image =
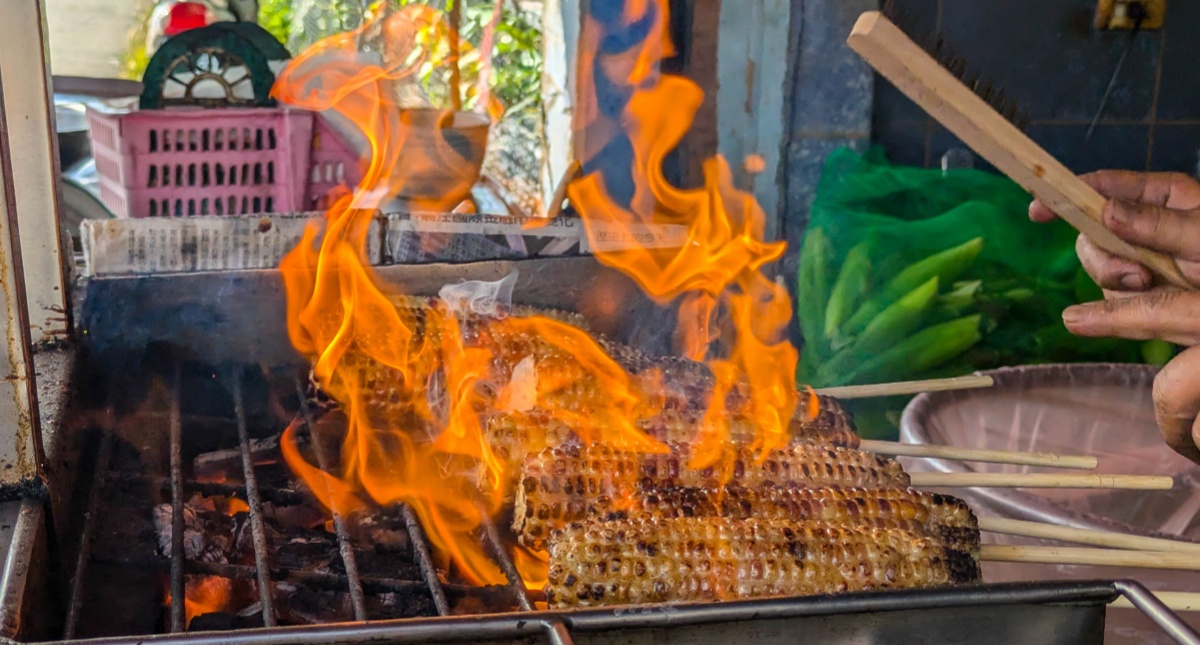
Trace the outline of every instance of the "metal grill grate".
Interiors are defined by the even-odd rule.
[[[78,637],[90,574],[89,563],[99,560],[134,567],[169,567],[169,597],[167,630],[173,633],[187,632],[187,576],[200,575],[255,581],[263,625],[268,628],[280,625],[275,593],[277,583],[286,582],[348,593],[354,621],[377,620],[384,617],[372,615],[366,599],[367,593],[427,591],[436,616],[448,617],[454,614],[447,593],[448,589],[463,596],[476,588],[441,582],[428,540],[416,512],[402,504],[398,510],[408,537],[412,561],[420,573],[421,581],[362,576],[346,519],[335,512],[331,520],[345,574],[291,569],[272,562],[272,546],[264,510],[264,499],[295,496],[295,492],[262,489],[255,463],[247,411],[245,372],[235,368],[213,376],[231,397],[233,418],[226,421],[235,427],[243,484],[190,481],[185,478],[185,390],[182,363],[177,361],[168,371],[169,402],[165,417],[168,440],[168,477],[118,468],[113,466],[114,434],[104,433],[96,453],[95,471],[81,525],[81,541],[74,568],[63,635],[67,640]],[[132,553],[98,553],[92,546],[97,529],[97,518],[105,513],[106,492],[116,483],[137,483],[169,492],[171,535],[168,563],[154,562]],[[189,492],[242,497],[249,508],[247,521],[252,539],[253,565],[203,561],[185,557],[185,507]],[[509,583],[502,588],[508,605],[527,613],[535,609],[515,564],[506,551],[499,529],[488,519],[480,529],[480,538]],[[315,428],[314,415],[308,403],[302,379],[296,378],[294,384],[299,403],[296,415],[300,432],[308,434],[320,468],[330,473],[334,455]],[[564,624],[555,620],[538,620],[549,642],[564,645],[572,642]]]

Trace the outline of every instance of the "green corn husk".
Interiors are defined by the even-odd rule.
[[[965,243],[930,256],[907,267],[888,282],[883,291],[885,297],[898,298],[933,277],[938,277],[943,284],[950,284],[967,269],[971,266],[983,249],[985,240],[981,237],[977,237]]]
[[[824,308],[829,296],[829,286],[828,265],[831,249],[828,239],[820,229],[810,229],[805,235],[801,249],[800,262],[797,277],[797,317],[805,340],[804,351],[813,359],[819,362],[826,356],[820,337],[824,322]]]
[[[853,312],[867,292],[869,286],[871,266],[869,241],[862,241],[848,252],[840,270],[826,307],[824,325],[824,336],[827,342],[836,343],[839,339],[839,331],[842,324]]]
[[[906,337],[919,328],[926,316],[934,299],[938,293],[939,279],[934,277],[910,291],[884,310],[871,321],[854,343],[854,347],[860,354],[865,355],[884,348]]]
[[[844,336],[853,337],[861,333],[874,318],[887,307],[905,294],[934,277],[938,277],[942,284],[950,284],[972,264],[982,251],[984,244],[983,238],[979,237],[960,245],[935,254],[914,263],[905,268],[885,285],[879,295],[869,300],[860,307],[845,324],[843,331]]]
[[[896,344],[890,349],[865,360],[843,381],[848,384],[858,382],[865,377],[873,381],[884,382],[938,367],[969,349],[982,340],[981,326],[982,315],[973,315],[933,326],[925,329]]]

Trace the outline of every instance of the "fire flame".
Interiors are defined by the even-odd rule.
[[[782,257],[786,243],[763,241],[765,215],[752,196],[735,188],[729,166],[720,156],[705,162],[703,187],[685,191],[670,184],[663,175],[663,161],[685,135],[703,98],[703,91],[689,79],[657,73],[658,63],[673,51],[666,35],[668,12],[666,0],[627,1],[620,17],[594,8],[583,29],[581,76],[590,87],[611,87],[630,92],[620,117],[631,142],[633,195],[627,207],[610,195],[601,172],[591,173],[567,187],[572,203],[580,212],[594,247],[600,234],[615,231],[632,235],[644,227],[678,225],[686,228],[686,242],[679,248],[631,248],[597,251],[596,259],[629,275],[651,297],[664,304],[681,298],[677,338],[683,355],[700,361],[707,356],[715,336],[711,323],[721,305],[727,310],[735,342],[727,358],[710,362],[717,381],[698,445],[692,453],[690,466],[701,469],[715,463],[729,436],[725,395],[739,389],[748,393],[743,411],[759,430],[758,447],[764,455],[786,441],[788,427],[797,405],[794,377],[799,354],[785,337],[793,306],[785,287],[766,278],[762,267]],[[602,124],[613,121],[594,108],[585,112],[584,138],[590,150],[597,133],[612,130]],[[645,35],[626,50],[615,50],[613,32]]]
[[[628,374],[585,331],[547,317],[505,318],[481,324],[462,319],[445,304],[414,308],[370,270],[365,248],[375,210],[416,177],[453,159],[453,148],[445,145],[425,156],[399,158],[408,132],[390,85],[426,64],[414,22],[392,16],[369,20],[360,30],[326,39],[293,60],[278,78],[274,94],[287,104],[335,112],[362,130],[371,145],[368,166],[356,191],[336,197],[321,223],[314,223],[280,265],[286,288],[288,333],[294,347],[312,362],[315,382],[340,405],[346,430],[336,475],[310,463],[296,442],[297,424],[286,429],[281,443],[284,459],[328,509],[347,514],[369,503],[411,505],[440,555],[458,576],[474,584],[503,584],[504,576],[482,547],[477,528],[501,507],[523,455],[499,455],[488,442],[485,425],[496,412],[537,412],[538,418],[564,426],[582,442],[603,442],[632,453],[665,452],[669,448],[639,430],[639,422],[663,411],[664,400],[654,376]],[[707,162],[703,188],[681,191],[663,177],[662,160],[685,134],[703,95],[692,82],[658,73],[658,62],[671,53],[665,0],[628,0],[619,13],[603,8],[584,25],[583,83],[599,80],[628,90],[630,98],[619,118],[602,116],[597,105],[582,106],[589,147],[625,126],[633,144],[633,195],[626,205],[611,196],[599,172],[573,182],[568,192],[593,240],[605,231],[635,233],[647,226],[672,225],[686,229],[686,244],[676,249],[631,248],[597,252],[597,259],[628,274],[647,294],[661,302],[682,301],[678,337],[682,353],[696,359],[708,359],[721,315],[734,343],[722,356],[708,361],[716,380],[688,465],[708,469],[729,453],[729,415],[744,415],[758,431],[756,446],[764,453],[784,443],[798,400],[793,379],[798,353],[783,337],[792,309],[785,287],[763,275],[763,267],[783,255],[784,244],[763,241],[764,215],[751,196],[734,188],[730,170],[721,158]],[[517,549],[513,556],[528,585],[546,582],[547,554]],[[641,34],[636,47],[600,56],[604,34],[617,25]],[[374,60],[359,50],[360,41],[380,33],[386,41]],[[530,445],[546,445],[547,436],[530,438]]]
[[[193,618],[206,614],[220,612],[228,607],[232,593],[232,583],[230,579],[217,576],[206,576],[199,578],[199,582],[193,582],[194,578],[189,577],[186,584],[185,599],[185,623],[189,626]],[[170,605],[170,594],[167,593],[166,605]]]

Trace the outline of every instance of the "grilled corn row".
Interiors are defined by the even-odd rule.
[[[949,496],[901,488],[874,489],[821,487],[816,488],[776,487],[752,488],[672,487],[637,495],[625,509],[619,502],[606,509],[600,504],[595,505],[593,518],[609,519],[682,518],[694,517],[711,518],[810,521],[820,521],[839,526],[852,526],[877,522],[889,522],[939,539],[954,549],[978,555],[980,545],[977,519],[964,501]]]
[[[729,485],[747,488],[777,486],[816,487],[907,488],[910,480],[898,463],[869,453],[843,448],[798,444],[777,451],[759,463],[757,455],[743,448],[730,450],[722,470],[695,470],[687,467],[687,447],[674,446],[668,454],[634,454],[603,445],[587,447],[572,445],[546,449],[525,459],[514,502],[513,528],[524,544],[536,544],[548,537],[551,530],[588,517],[593,512],[632,500],[639,491],[651,491],[673,486],[696,487]]]
[[[550,546],[549,581],[545,588],[550,607],[571,607],[733,599],[788,595],[808,595],[876,589],[930,587],[977,580],[978,563],[968,555],[948,549],[936,540],[908,530],[889,528],[850,528],[815,522],[697,518],[674,518],[575,523],[555,533]]]
[[[805,420],[799,413],[789,426],[789,443],[807,443],[852,448],[860,446],[860,439],[848,414],[837,405],[822,403],[822,410],[830,410],[811,421]],[[704,412],[700,410],[689,410],[667,409],[641,421],[640,426],[647,434],[665,443],[686,444],[694,442],[703,422]],[[736,445],[750,445],[757,439],[757,432],[752,422],[743,415],[733,414],[729,417],[729,443]]]

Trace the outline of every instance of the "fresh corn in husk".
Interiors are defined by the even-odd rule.
[[[721,518],[652,518],[602,522],[577,522],[557,532],[551,542],[549,576],[546,592],[549,605],[557,608],[690,601],[705,601],[791,595],[808,595],[879,589],[931,587],[977,580],[978,564],[970,555],[954,551],[932,538],[902,528],[844,527],[818,522],[799,522],[784,520],[733,520]]]

